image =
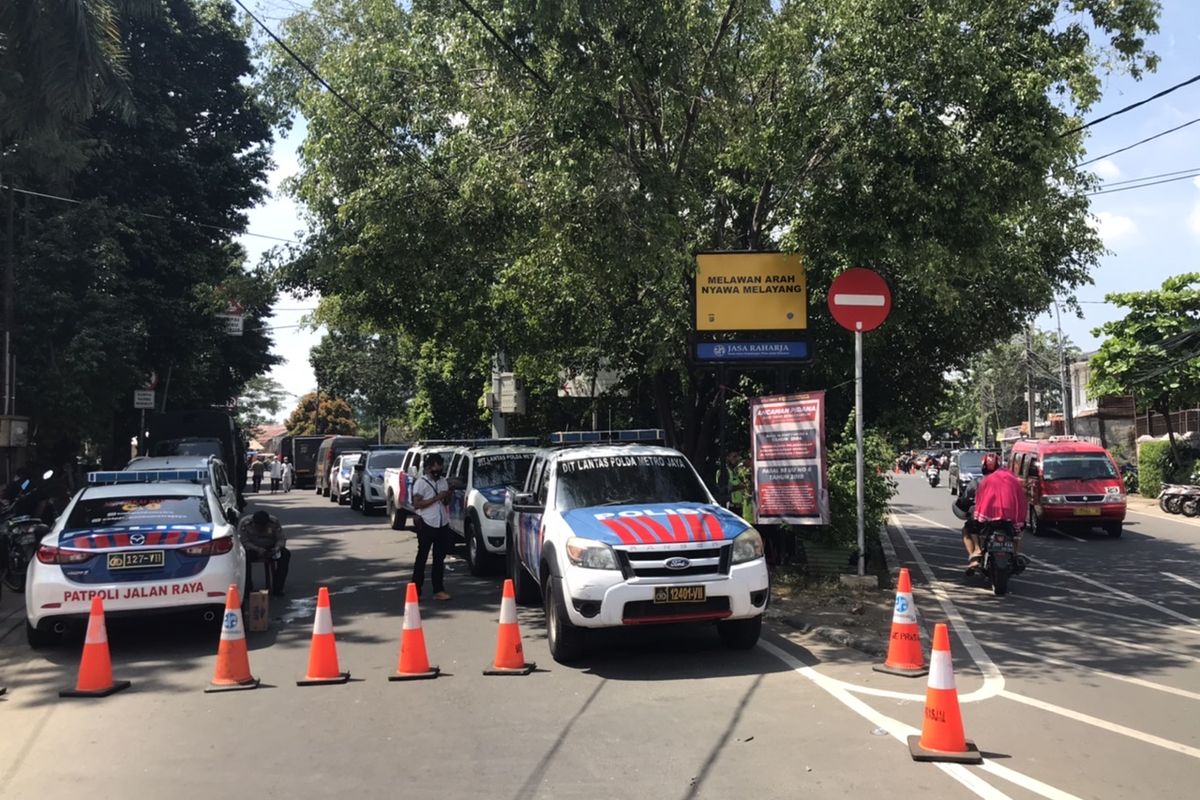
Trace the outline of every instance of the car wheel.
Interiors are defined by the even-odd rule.
[[[464,538],[468,568],[473,576],[480,577],[487,575],[492,571],[492,564],[493,558],[484,546],[478,524],[469,516],[464,524]]]
[[[360,498],[359,509],[363,516],[373,516],[373,507],[367,502],[365,497]]]
[[[331,503],[335,503],[339,501],[339,495],[331,489],[328,495],[329,500]]]
[[[545,611],[548,643],[551,654],[556,662],[566,664],[576,661],[584,652],[584,631],[571,623],[566,608],[561,579],[550,577],[545,593]]]
[[[1031,506],[1028,513],[1028,526],[1034,536],[1043,536],[1047,531],[1035,509]]]
[[[735,650],[747,650],[755,646],[760,636],[762,623],[762,614],[751,618],[718,622],[717,626],[719,634],[725,646]]]
[[[337,502],[339,506],[343,506],[348,504],[348,495],[339,491],[337,498]]]
[[[949,486],[950,492],[952,496],[957,496],[958,492],[955,482],[951,479],[949,482]]]
[[[1106,524],[1104,528],[1106,533],[1112,538],[1121,538],[1123,531],[1123,523],[1119,522]]]
[[[41,626],[35,627],[26,619],[26,628],[27,642],[31,648],[37,649],[54,646],[60,644],[63,638],[61,634],[57,634],[50,630]]]
[[[387,500],[387,513],[391,529],[396,530],[400,530],[404,528],[405,521],[400,510],[396,507],[394,495],[389,494]]]

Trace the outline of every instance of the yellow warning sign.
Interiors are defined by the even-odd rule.
[[[807,292],[805,271],[798,254],[770,253],[710,253],[697,255],[695,289],[696,329],[702,331],[777,330],[805,330],[807,326]]]

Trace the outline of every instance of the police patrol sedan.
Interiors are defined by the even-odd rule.
[[[220,501],[208,486],[208,475],[201,470],[189,477],[184,470],[160,471],[129,471],[88,474],[89,486],[78,493],[41,543],[29,568],[26,595],[27,636],[32,647],[56,643],[71,622],[86,619],[92,598],[102,597],[107,614],[132,614],[179,610],[194,611],[209,621],[222,613],[229,584],[244,588],[246,561],[232,520],[225,517]]]

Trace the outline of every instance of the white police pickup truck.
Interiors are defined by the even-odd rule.
[[[661,430],[553,434],[550,447],[537,452],[522,488],[507,493],[507,573],[513,580],[518,604],[544,603],[550,652],[557,662],[569,662],[582,655],[584,629],[675,622],[715,622],[726,646],[745,650],[757,643],[770,589],[761,536],[747,521],[717,505],[689,461],[676,450],[647,442],[662,441]]]
[[[523,483],[536,451],[537,439],[507,439],[503,440],[480,440],[456,450],[447,467],[446,474],[453,490],[450,502],[449,526],[464,542],[468,567],[473,575],[480,576],[490,573],[505,551],[505,487]]]

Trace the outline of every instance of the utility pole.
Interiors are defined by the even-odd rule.
[[[1055,305],[1057,332],[1060,386],[1063,408],[1064,431],[1065,435],[1073,435],[1073,422],[1071,397],[1068,392],[1067,371],[1059,304],[1055,298]]]
[[[1035,420],[1036,416],[1036,406],[1033,364],[1033,326],[1032,321],[1026,329],[1025,338],[1026,351],[1025,356],[1026,366],[1028,429],[1029,438],[1036,438]]]

